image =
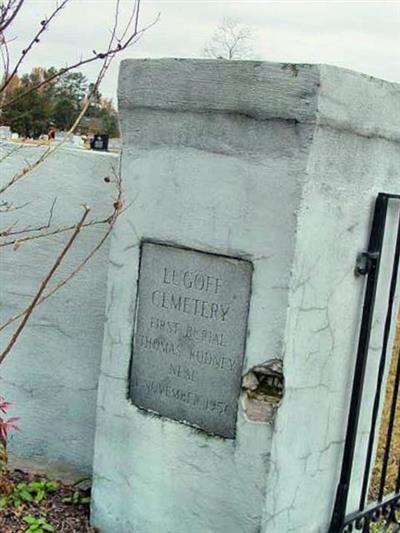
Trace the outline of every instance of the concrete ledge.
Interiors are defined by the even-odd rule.
[[[335,129],[347,131],[367,137],[380,137],[391,141],[400,142],[400,85],[375,78],[349,70],[326,65],[319,66],[321,77],[321,84],[318,105],[318,121],[320,125],[326,125]]]
[[[184,112],[241,114],[257,120],[281,119],[305,123],[316,123],[336,129],[350,131],[363,136],[385,138],[392,141],[400,142],[400,85],[381,80],[345,69],[326,65],[291,64],[254,61],[228,61],[181,59],[168,58],[159,60],[131,59],[121,62],[119,81],[119,106],[121,110],[139,108]]]
[[[48,461],[40,457],[24,457],[13,454],[9,454],[8,467],[11,470],[21,470],[27,473],[42,475],[55,480],[61,481],[67,484],[73,484],[84,479],[89,479],[90,474],[86,471],[78,468],[74,465],[55,461]]]
[[[302,122],[310,121],[315,116],[319,77],[319,67],[309,65],[296,65],[250,61],[228,61],[177,59],[167,59],[155,60],[126,60],[121,63],[119,79],[119,109],[125,109],[141,107],[174,111],[216,112],[242,114],[260,120],[280,118]]]

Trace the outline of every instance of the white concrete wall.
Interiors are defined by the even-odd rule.
[[[288,533],[326,533],[338,478],[357,340],[364,280],[353,275],[356,255],[367,246],[371,210],[378,191],[399,192],[400,95],[397,86],[331,67],[272,64],[268,63],[177,60],[134,60],[121,63],[119,94],[123,144],[122,174],[127,184],[127,196],[135,200],[135,208],[120,219],[113,238],[110,260],[107,314],[98,401],[92,521],[106,533],[188,533]],[[133,333],[140,239],[147,238],[252,260],[254,271],[244,371],[268,359],[283,358],[287,392],[274,424],[249,422],[240,403],[236,441],[215,438],[170,420],[142,413],[127,400],[127,380]],[[374,368],[366,380],[370,388]]]
[[[273,440],[271,459],[276,466],[269,480],[262,531],[326,532],[331,514],[341,463],[360,321],[365,279],[354,277],[355,257],[358,251],[367,250],[374,200],[379,192],[400,193],[400,157],[399,140],[400,98],[399,87],[338,68],[322,66],[317,123],[304,182],[303,196],[298,216],[298,230],[295,256],[290,284],[290,302],[285,337],[284,362],[286,385],[286,398],[279,412]],[[398,228],[393,215],[389,212],[386,244],[383,255],[365,387],[348,510],[356,511],[360,496],[361,476],[364,470],[366,445],[380,353],[394,247],[394,230]],[[400,209],[393,207],[398,219]]]
[[[78,470],[90,472],[92,462],[96,393],[103,332],[108,244],[107,242],[83,271],[65,287],[35,311],[24,332],[0,369],[0,394],[14,403],[13,414],[20,416],[21,432],[10,435],[10,453],[67,464]],[[19,221],[15,229],[46,224],[53,199],[56,198],[52,227],[75,223],[82,214],[81,204],[86,203],[92,207],[92,218],[103,217],[112,211],[113,187],[104,180],[119,163],[115,155],[86,152],[71,148],[64,148],[51,157],[39,168],[2,195],[1,200],[12,202],[16,206],[28,203],[24,208],[7,214],[0,213],[0,227],[5,228],[15,220]],[[61,234],[50,238],[27,242],[15,251],[12,247],[0,248],[0,292],[1,296],[0,323],[22,310],[34,295],[40,283],[68,238],[68,234]],[[98,227],[84,230],[54,280],[63,278],[92,248],[105,230]],[[0,183],[4,183],[28,161],[35,160],[44,147],[23,147],[1,163]],[[0,337],[1,346],[5,345],[16,324],[12,324]],[[0,157],[17,146],[3,142],[0,146]]]

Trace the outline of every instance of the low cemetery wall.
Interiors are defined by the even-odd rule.
[[[83,270],[34,312],[24,332],[2,366],[0,388],[1,394],[14,404],[13,414],[20,416],[20,431],[10,435],[9,449],[12,454],[70,465],[78,470],[86,472],[91,471],[97,384],[103,335],[106,277],[108,258],[108,240]],[[93,209],[88,218],[102,219],[112,212],[113,185],[104,180],[113,176],[113,167],[118,167],[118,157],[113,154],[95,153],[64,146],[38,168],[2,194],[2,200],[19,209],[0,214],[1,227],[6,228],[18,221],[11,231],[47,225],[52,212],[50,230],[76,223],[82,213],[82,204],[86,203]],[[40,283],[68,239],[70,232],[61,232],[50,237],[18,243],[14,246],[2,247],[0,265],[1,293],[0,324],[24,309],[33,297]],[[28,162],[34,161],[47,147],[41,146],[24,146],[11,143],[0,143],[0,158],[11,152],[1,163],[1,183],[5,183]],[[105,231],[104,225],[84,229],[52,282],[62,280],[89,252]],[[1,346],[6,343],[16,326],[16,321],[0,334]]]

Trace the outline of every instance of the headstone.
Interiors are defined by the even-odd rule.
[[[108,147],[110,151],[117,151],[117,152],[121,151],[121,139],[119,138],[110,138]]]
[[[58,129],[55,133],[55,140],[58,141],[63,141],[65,137],[66,133],[66,132],[59,130]]]
[[[127,208],[116,223],[111,244],[105,331],[99,386],[92,500],[92,524],[106,532],[197,533],[316,533],[328,530],[339,475],[365,279],[354,276],[356,255],[367,247],[372,208],[378,191],[399,192],[400,93],[397,86],[334,67],[239,61],[165,59],[122,61],[119,79],[119,107],[123,145],[120,169]],[[378,350],[382,337],[382,316],[378,312],[372,345]],[[373,403],[374,365],[365,380]],[[354,462],[366,463],[362,437]]]
[[[11,138],[11,130],[9,126],[2,125],[4,126],[0,126],[0,139],[5,140],[7,140]]]
[[[106,134],[95,134],[92,139],[90,143],[90,146],[92,150],[105,151],[109,150],[108,149],[108,144],[109,136]]]
[[[72,137],[72,141],[74,145],[74,146],[83,148],[84,147],[84,143],[81,136],[79,135],[73,135]]]

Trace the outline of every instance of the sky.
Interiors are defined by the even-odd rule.
[[[152,23],[159,16],[157,23],[146,32],[138,43],[118,56],[104,79],[101,91],[104,96],[116,99],[116,92],[119,62],[123,58],[158,57],[204,57],[204,48],[218,25],[225,16],[251,28],[254,58],[258,60],[309,63],[326,63],[348,68],[391,81],[400,82],[400,0],[357,1],[345,0],[314,1],[260,0],[141,0],[141,25],[145,26]],[[98,52],[105,48],[114,20],[115,0],[72,0],[62,12],[23,65],[22,72],[29,71],[33,66],[62,67],[92,53],[93,48]],[[26,0],[24,7],[8,35],[12,39],[10,49],[15,61],[45,15],[50,13],[56,0]],[[123,24],[133,0],[120,0],[121,10],[120,19]],[[96,77],[97,67],[93,65],[82,71],[93,81]]]

